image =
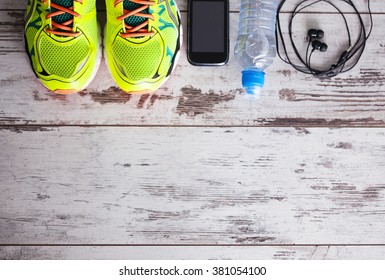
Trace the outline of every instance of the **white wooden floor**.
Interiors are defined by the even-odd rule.
[[[121,92],[114,84],[104,63],[90,88],[72,96],[61,96],[47,92],[35,78],[25,54],[22,38],[25,1],[0,0],[0,259],[264,259],[385,259],[385,44],[383,27],[385,23],[385,4],[378,0],[372,0],[374,27],[372,36],[359,64],[350,72],[331,79],[320,80],[298,73],[278,59],[268,70],[264,96],[257,102],[249,102],[241,96],[240,68],[232,56],[227,67],[197,68],[188,64],[184,45],[179,64],[169,81],[153,95],[133,96]],[[321,27],[325,32],[325,40],[329,45],[328,58],[320,56],[315,59],[333,62],[345,46],[341,30],[336,29],[340,20],[334,12],[321,5],[298,18],[297,40],[306,40],[307,27]],[[231,1],[231,45],[233,49],[237,30],[239,1]],[[186,0],[178,1],[186,30]],[[362,13],[366,11],[366,1],[356,0]],[[102,22],[105,10],[101,0],[99,15]],[[349,15],[353,31],[356,26],[354,15]]]

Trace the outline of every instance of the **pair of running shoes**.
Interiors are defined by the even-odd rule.
[[[104,34],[104,58],[112,76],[118,86],[124,91],[130,93],[147,93],[155,91],[167,80],[176,64],[182,41],[180,13],[174,0],[106,0],[106,9],[107,19]],[[52,91],[63,94],[73,93],[85,89],[95,76],[102,58],[102,42],[100,28],[97,21],[96,0],[28,0],[25,22],[25,40],[26,50],[35,74],[45,87]]]

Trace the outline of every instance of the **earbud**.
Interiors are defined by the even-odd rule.
[[[319,39],[323,38],[324,34],[324,31],[319,29],[318,30],[316,29],[310,29],[308,32],[308,37],[311,39]]]
[[[311,40],[315,39],[319,39],[323,38],[324,34],[324,31],[319,29],[311,29],[308,31],[308,35]],[[321,42],[317,40],[314,40],[312,43],[313,50],[318,50],[322,52],[326,52],[328,48],[327,44]]]
[[[313,50],[318,50],[322,52],[326,52],[328,48],[327,44],[325,43],[323,43],[317,40],[314,40],[312,43]]]

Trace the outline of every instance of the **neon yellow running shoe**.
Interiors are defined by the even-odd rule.
[[[26,17],[25,32],[25,40],[26,50],[31,62],[32,67],[39,80],[49,89],[58,93],[64,94],[77,92],[85,88],[92,80],[96,74],[101,58],[100,34],[97,22],[96,11],[96,0],[28,0]]]
[[[125,91],[131,93],[148,93],[156,90],[167,80],[176,64],[182,41],[182,33],[179,10],[174,0],[106,0],[107,14],[107,22],[104,41],[105,51],[105,57],[109,69],[113,78],[119,87]]]

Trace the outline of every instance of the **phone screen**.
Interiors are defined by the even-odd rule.
[[[204,1],[206,0],[189,0],[188,27],[188,58],[190,62],[195,65],[222,65],[226,63],[228,59],[229,43],[229,30],[228,26],[229,7],[228,0]]]
[[[225,48],[224,44],[225,34],[225,19],[223,15],[225,14],[225,3],[216,1],[193,1],[192,6],[193,11],[192,20],[193,24],[192,27],[192,52],[224,52]]]

